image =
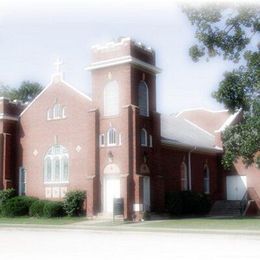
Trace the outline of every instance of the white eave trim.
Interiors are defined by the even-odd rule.
[[[176,117],[178,117],[182,114],[186,112],[195,111],[203,110],[204,111],[212,113],[219,113],[228,112],[228,110],[227,109],[219,110],[213,110],[202,107],[196,107],[198,108],[194,108],[184,109],[182,110],[178,113],[177,113]]]
[[[0,113],[0,120],[5,120],[18,121],[18,117],[11,116],[5,115],[2,113]]]
[[[73,90],[77,93],[90,101],[92,101],[92,99],[88,96],[83,93],[68,83],[61,78],[58,82],[53,82],[55,74],[54,76],[53,74],[51,81],[33,100],[22,112],[20,115],[20,117],[31,107],[34,102],[36,102],[36,101],[50,86],[54,84],[62,83]]]
[[[240,113],[241,113],[242,109],[240,108],[237,112],[229,116],[222,126],[217,130],[215,130],[216,133],[221,132],[223,132],[227,127],[231,125]]]
[[[129,56],[124,56],[117,58],[110,59],[93,63],[85,68],[87,70],[94,70],[108,67],[113,66],[130,63],[134,65],[139,66],[147,70],[157,74],[162,72],[160,71],[163,71],[159,68],[148,63],[142,61],[138,59],[128,55]]]

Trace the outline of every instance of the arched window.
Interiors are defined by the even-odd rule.
[[[107,145],[110,146],[115,146],[117,143],[117,133],[115,129],[116,128],[109,128],[109,129],[107,133]]]
[[[140,138],[141,146],[147,146],[147,132],[144,128],[142,129],[141,130]]]
[[[210,175],[209,168],[206,164],[204,167],[203,174],[203,183],[204,185],[203,184],[204,193],[210,193]]]
[[[54,120],[59,119],[66,118],[65,109],[66,108],[61,106],[63,105],[59,104],[54,104],[54,106],[52,108],[48,109],[47,115],[47,119],[50,120]]]
[[[117,82],[116,81],[112,81],[107,84],[104,89],[104,116],[111,116],[118,115],[119,113],[119,87]]]
[[[45,156],[44,161],[44,182],[47,183],[67,183],[69,180],[69,174],[68,163],[69,155],[67,151],[63,146],[59,145],[55,145],[50,148]]]
[[[187,167],[185,163],[186,162],[182,162],[181,167],[181,190],[184,191],[188,190],[188,180]]]
[[[53,108],[53,119],[58,119],[62,117],[62,112],[61,105],[59,104],[55,104]]]
[[[149,117],[149,97],[148,88],[145,82],[143,81],[141,81],[138,86],[138,104],[140,112],[140,115]]]

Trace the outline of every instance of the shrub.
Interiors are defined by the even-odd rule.
[[[65,215],[65,213],[63,207],[63,202],[59,201],[44,201],[43,214],[43,216],[48,218],[55,217],[61,217]]]
[[[30,197],[24,196],[18,196],[8,200],[3,204],[2,205],[2,215],[7,217],[24,216],[29,214],[29,209],[33,202],[37,200],[38,199]]]
[[[182,191],[180,192],[170,192],[166,193],[166,208],[168,212],[174,215],[191,214],[207,214],[210,209],[211,204],[210,201],[209,196],[203,193],[194,192],[190,191]]]
[[[7,189],[5,190],[1,190],[0,193],[0,216],[2,213],[1,214],[2,209],[2,205],[8,201],[10,199],[16,196],[16,194],[15,189]]]
[[[179,192],[167,192],[166,195],[166,199],[165,197],[166,203],[166,209],[169,213],[173,215],[177,215],[177,216],[182,214],[182,200],[181,193]]]
[[[29,215],[35,217],[43,217],[44,215],[44,208],[45,204],[49,201],[41,200],[38,200],[34,201],[30,207],[29,211]]]
[[[16,194],[15,189],[11,188],[12,189],[1,190],[0,193],[0,205],[1,205],[7,201],[7,200],[12,198],[16,196]]]
[[[83,204],[86,197],[86,193],[83,191],[82,191],[76,190],[78,191],[73,191],[67,192],[64,201],[64,209],[67,215],[70,216],[79,216],[82,212]]]

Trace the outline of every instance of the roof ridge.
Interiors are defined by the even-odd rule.
[[[216,110],[210,109],[203,107],[198,107],[196,108],[190,108],[184,109],[177,113],[176,117],[179,117],[182,113],[192,111],[201,110],[206,111],[211,113],[215,113],[228,112],[228,109]]]

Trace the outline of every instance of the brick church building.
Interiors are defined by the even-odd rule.
[[[68,190],[86,190],[87,197],[85,205],[87,214],[91,216],[99,214],[110,215],[113,210],[113,198],[120,197],[124,199],[124,216],[129,218],[135,213],[146,211],[163,211],[165,194],[168,191],[190,190],[210,194],[212,200],[241,200],[250,186],[260,196],[260,186],[259,169],[253,166],[245,172],[245,168],[238,165],[232,172],[225,172],[221,165],[222,150],[221,133],[226,127],[239,121],[241,117],[241,110],[232,116],[226,111],[212,111],[204,109],[185,110],[176,115],[160,115],[156,108],[156,75],[162,71],[155,64],[155,51],[126,37],[116,42],[108,43],[102,46],[92,46],[92,63],[86,68],[92,75],[92,97],[88,97],[66,82],[59,70],[53,75],[50,84],[28,105],[2,98],[0,100],[0,189],[14,187],[20,195],[24,194],[41,198],[55,200],[62,199]]]

